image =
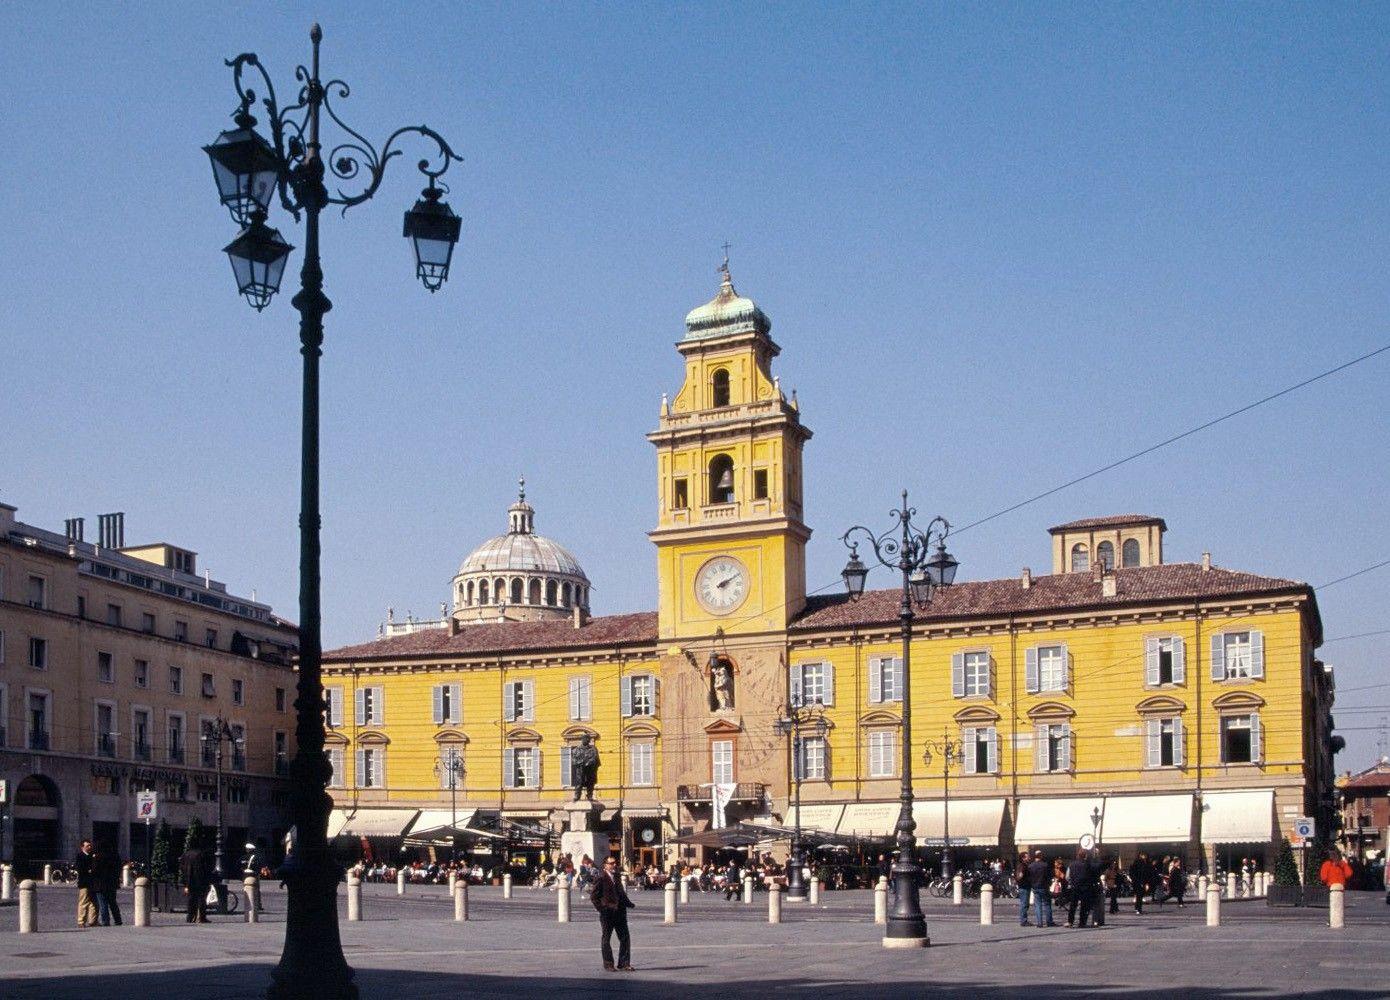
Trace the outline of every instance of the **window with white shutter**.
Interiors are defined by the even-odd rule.
[[[827,740],[821,736],[798,739],[798,751],[796,763],[797,776],[802,780],[825,780],[827,773],[826,763],[827,753]]]
[[[831,707],[834,703],[834,676],[832,664],[818,662],[797,665],[792,667],[792,705],[797,707],[819,703]]]
[[[344,787],[344,751],[340,748],[331,748],[324,751],[330,765],[330,772],[328,787],[337,788]]]
[[[884,656],[871,658],[869,665],[869,702],[876,704],[880,703],[901,702],[903,698],[902,681],[903,674],[901,657]]]
[[[733,741],[724,740],[711,742],[712,782],[719,784],[734,783]]]
[[[461,748],[455,746],[446,746],[441,749],[438,773],[441,789],[459,788],[462,784],[464,773]]]
[[[1255,630],[1248,631],[1217,633],[1211,636],[1211,678],[1216,681],[1231,680],[1258,679],[1264,677],[1264,645],[1262,632]]]
[[[588,721],[592,719],[591,706],[591,678],[587,676],[575,676],[569,678],[569,716],[572,721]]]
[[[629,745],[629,776],[630,784],[634,786],[650,786],[655,784],[654,771],[654,744],[650,742],[634,742]]]
[[[356,726],[363,726],[367,724],[368,714],[368,702],[369,698],[368,689],[363,688],[359,688],[354,691],[355,699],[355,711],[354,718]]]
[[[1074,762],[1071,729],[1070,724],[1044,724],[1036,727],[1035,763],[1036,769],[1041,772],[1059,772],[1071,770]]]
[[[890,778],[896,776],[896,763],[897,759],[895,733],[891,730],[872,730],[868,736],[868,774],[870,778]]]
[[[637,674],[622,678],[621,695],[621,711],[624,717],[655,717],[657,709],[657,697],[658,685],[656,676],[648,674]]]
[[[560,784],[563,789],[573,787],[572,754],[573,746],[562,746],[559,752],[560,774]]]
[[[444,685],[435,685],[432,690],[432,720],[435,725],[441,725],[445,720],[445,702],[446,698]]]
[[[332,728],[339,728],[343,726],[343,688],[334,686],[327,688],[325,692],[328,706],[328,725]]]
[[[1221,761],[1228,764],[1241,763],[1256,763],[1260,761],[1261,743],[1260,723],[1258,712],[1247,715],[1226,716],[1221,719]]]
[[[1145,638],[1145,685],[1151,687],[1185,683],[1185,670],[1184,639],[1174,636],[1150,636]]]
[[[962,763],[964,774],[994,774],[997,768],[997,732],[995,727],[967,727],[962,730]]]

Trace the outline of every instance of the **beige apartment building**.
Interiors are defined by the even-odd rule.
[[[192,817],[212,828],[218,815],[217,748],[221,747],[227,854],[234,861],[249,838],[273,851],[288,827],[286,775],[293,729],[295,629],[263,603],[229,594],[225,585],[198,571],[196,552],[166,543],[125,546],[123,514],[100,515],[98,542],[86,541],[84,520],[73,517],[59,533],[20,522],[15,507],[0,502],[0,776],[6,795],[0,807],[0,857],[30,871],[46,859],[71,857],[84,836],[116,845],[124,857],[145,857],[146,826],[136,815],[136,792],[151,790],[159,794],[158,814],[180,837]]]

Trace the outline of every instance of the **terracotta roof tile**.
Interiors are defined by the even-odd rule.
[[[1115,527],[1140,523],[1157,522],[1166,531],[1166,524],[1162,518],[1153,515],[1141,514],[1121,514],[1098,517],[1086,518],[1057,525],[1048,529],[1050,533],[1096,528]]]
[[[648,642],[655,643],[657,636],[657,614],[652,611],[592,618],[578,629],[568,620],[467,625],[455,636],[446,629],[430,629],[325,651],[324,663],[405,657],[465,655],[543,650]]]
[[[1310,587],[1297,581],[1262,576],[1216,568],[1205,571],[1198,564],[1169,564],[1116,570],[1117,597],[1103,597],[1101,583],[1088,572],[1035,577],[1027,590],[1017,578],[959,583],[935,594],[929,607],[917,611],[918,619],[927,621],[1111,607],[1135,603],[1300,591],[1312,592]],[[804,612],[791,627],[794,631],[896,623],[901,591],[894,589],[865,592],[860,600],[851,602],[846,595],[811,596]]]

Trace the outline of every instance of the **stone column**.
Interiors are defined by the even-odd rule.
[[[887,903],[888,885],[886,876],[881,876],[874,890],[874,924],[879,925],[887,925]]]
[[[150,879],[142,876],[134,881],[134,927],[149,927],[151,919]]]
[[[993,905],[994,889],[992,884],[987,882],[981,886],[980,899],[980,925],[992,925],[994,921],[993,916]]]
[[[1331,885],[1329,889],[1329,926],[1334,929],[1343,929],[1345,925],[1345,887],[1341,885]]]
[[[361,904],[362,894],[361,887],[362,883],[360,877],[353,875],[349,875],[347,881],[347,921],[352,922],[358,922],[362,921]]]
[[[37,895],[35,881],[26,879],[19,884],[19,933],[34,933],[38,929],[37,906]]]
[[[664,909],[663,924],[677,924],[677,887],[674,881],[669,881],[664,888]]]
[[[246,923],[259,923],[258,896],[258,879],[254,876],[246,876],[243,880],[243,889],[247,906]]]
[[[1220,926],[1221,920],[1221,899],[1219,886],[1214,881],[1206,888],[1206,924],[1210,927]]]
[[[780,924],[782,920],[782,894],[783,890],[780,884],[774,882],[769,886],[768,915],[768,923],[773,924]]]
[[[458,879],[455,884],[453,896],[454,904],[454,918],[456,922],[465,922],[469,920],[468,907],[469,901],[468,884],[466,879]]]

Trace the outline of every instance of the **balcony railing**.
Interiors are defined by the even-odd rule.
[[[46,751],[50,749],[50,737],[48,732],[44,731],[34,731],[29,734],[29,749],[34,750]]]
[[[676,788],[678,801],[694,803],[712,802],[713,787],[696,785],[681,785]],[[736,784],[730,801],[760,801],[764,798],[765,784],[756,782],[741,782]]]

